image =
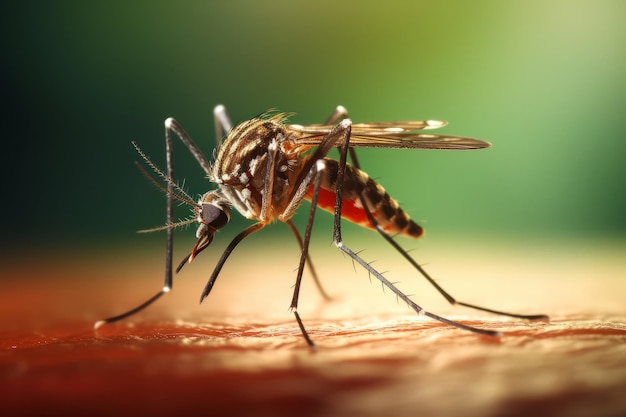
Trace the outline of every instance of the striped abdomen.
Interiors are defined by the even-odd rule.
[[[399,207],[398,203],[386,192],[382,186],[372,179],[364,172],[350,165],[346,165],[342,194],[342,217],[354,223],[364,227],[373,228],[367,217],[357,193],[362,194],[369,210],[375,219],[384,230],[391,234],[400,234],[408,237],[417,238],[423,235],[423,229],[409,218],[407,213]],[[317,206],[334,214],[336,197],[335,193],[338,167],[338,161],[328,158],[324,158],[326,166],[323,175]],[[313,186],[307,191],[306,199],[310,201],[313,193]]]

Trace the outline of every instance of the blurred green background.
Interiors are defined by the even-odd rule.
[[[211,108],[220,102],[226,105],[234,122],[245,120],[269,108],[298,112],[291,121],[303,124],[323,121],[338,103],[347,107],[354,122],[437,118],[451,122],[442,132],[486,139],[494,144],[490,150],[469,152],[362,150],[361,165],[384,186],[431,235],[496,236],[570,239],[621,238],[626,234],[626,149],[623,120],[626,104],[626,1],[392,1],[385,2],[351,1],[294,2],[290,1],[33,1],[2,4],[3,153],[2,238],[4,247],[95,246],[103,242],[138,241],[133,231],[164,224],[164,197],[132,165],[137,156],[129,141],[134,140],[162,167],[164,163],[163,120],[175,116],[210,156],[215,141]],[[177,146],[177,176],[193,196],[212,188],[182,146]],[[317,216],[330,241],[330,215]],[[230,236],[247,223],[236,214]]]

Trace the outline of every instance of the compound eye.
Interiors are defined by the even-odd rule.
[[[200,212],[201,222],[215,229],[219,229],[225,226],[230,220],[229,211],[225,210],[218,206],[214,204],[208,203],[201,203],[201,210]]]

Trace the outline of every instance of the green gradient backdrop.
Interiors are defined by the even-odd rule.
[[[1,6],[3,51],[3,174],[2,235],[4,243],[80,243],[84,245],[103,239],[125,239],[137,229],[162,224],[165,198],[140,175],[132,163],[137,157],[129,142],[135,139],[157,163],[163,164],[163,119],[174,115],[209,154],[214,142],[211,109],[216,103],[225,104],[236,122],[270,108],[297,112],[294,123],[321,122],[338,103],[347,106],[354,121],[435,118],[451,122],[445,132],[481,138],[494,143],[488,151],[460,152],[368,150],[361,152],[362,165],[394,195],[417,220],[425,220],[429,232],[554,236],[623,236],[626,231],[626,173],[623,117],[626,107],[626,2],[620,1],[314,1],[223,1],[207,2],[138,1],[66,2],[33,1]],[[198,169],[179,145],[179,176],[193,195],[209,189]]]

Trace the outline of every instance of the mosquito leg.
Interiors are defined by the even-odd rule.
[[[248,227],[242,232],[237,235],[230,243],[222,255],[202,292],[200,296],[201,303],[210,293],[224,264],[237,245],[245,238],[253,233],[262,229],[267,223],[268,212],[270,208],[271,197],[273,194],[274,178],[274,174],[276,163],[277,152],[277,147],[276,143],[272,143],[268,150],[269,154],[267,157],[267,165],[265,168],[265,176],[262,194],[264,196],[261,205],[261,212],[259,215],[260,221]],[[215,110],[216,120],[221,111],[224,111],[223,115],[226,119],[226,124],[230,123],[229,122],[224,109],[217,106]]]
[[[324,289],[322,285],[318,275],[314,267],[311,259],[310,254],[307,254],[306,262],[309,268],[319,292],[326,301],[330,301],[332,299]],[[301,236],[297,228],[294,223],[290,219],[285,223],[287,223],[299,244],[302,251],[303,249],[303,241]]]
[[[200,304],[208,296],[220,272],[226,261],[237,245],[246,237],[264,228],[268,224],[265,222],[258,222],[249,226],[241,232],[234,238],[223,252],[210,277],[200,297]]]
[[[175,186],[172,132],[175,133],[196,159],[207,175],[210,174],[210,163],[197,145],[176,120],[172,118],[168,118],[165,122],[165,143],[166,147],[167,181],[166,224],[169,225],[174,224],[174,206]],[[162,289],[146,301],[138,306],[122,314],[97,321],[94,325],[95,329],[104,324],[115,322],[131,316],[149,306],[166,293],[170,291],[173,285],[173,273],[172,262],[174,241],[173,237],[174,229],[169,227],[166,230],[166,244],[164,282]]]
[[[388,280],[367,262],[345,245],[340,240],[335,242],[338,248],[351,257],[355,261],[381,282],[386,287],[392,291],[397,297],[403,301],[418,314],[429,317],[433,319],[452,326],[479,334],[490,336],[502,336],[502,332],[482,329],[456,322],[426,311],[412,300],[392,283]]]
[[[348,131],[351,124],[351,120],[342,120],[322,141],[304,166],[302,171],[294,183],[294,189],[289,198],[289,202],[283,212],[279,215],[279,219],[283,221],[288,222],[291,217],[309,189],[312,185],[314,187],[309,218],[302,246],[302,250],[294,292],[290,307],[294,314],[304,337],[308,345],[314,348],[314,344],[308,335],[300,317],[297,311],[298,300],[301,280],[305,264],[308,258],[308,250],[313,223],[314,215],[317,205],[317,201],[322,178],[322,173],[325,168],[324,156],[338,143],[347,142],[344,137]]]
[[[171,150],[171,132],[174,132],[184,144],[197,161],[204,171],[206,175],[211,175],[211,166],[207,158],[198,146],[180,124],[174,118],[169,118],[165,121],[166,137],[166,142],[169,138],[169,146]],[[168,157],[173,157],[173,152],[168,153]],[[170,166],[168,162],[168,167]]]
[[[346,246],[343,242],[341,231],[341,218],[342,192],[345,169],[347,161],[347,155],[349,152],[350,125],[348,124],[343,135],[344,139],[340,149],[340,158],[337,177],[336,189],[335,215],[334,219],[333,238],[335,245],[365,269],[411,308],[417,313],[449,325],[483,335],[494,336],[500,336],[501,332],[477,328],[452,321],[427,311],[413,301],[391,282],[356,253]]]
[[[297,311],[298,302],[301,283],[303,272],[308,256],[308,251],[315,213],[316,212],[318,196],[322,177],[322,172],[324,168],[324,164],[323,160],[318,160],[314,168],[315,172],[315,180],[314,187],[307,224],[305,231],[304,239],[302,243],[302,251],[300,259],[294,291],[290,307],[295,316],[304,338],[309,346],[314,348],[316,346],[309,336]]]
[[[328,294],[324,289],[313,265],[310,256],[307,252],[306,260],[313,277],[315,283],[320,293],[325,300],[330,300],[331,298]],[[342,106],[338,106],[335,110],[327,120],[325,124],[334,124],[348,115],[347,110]],[[304,248],[302,238],[297,228],[291,220],[285,221],[289,227],[296,238],[298,242],[302,251]]]
[[[434,286],[439,293],[452,305],[457,305],[491,313],[505,316],[530,320],[542,320],[549,319],[549,316],[542,314],[536,314],[528,315],[505,312],[458,301],[440,286],[405,250],[388,234],[379,226],[367,208],[366,211],[368,217],[377,230],[387,242],[393,246],[414,268],[418,270],[423,277],[427,279],[430,284]],[[364,201],[362,197],[360,197],[362,202]]]
[[[457,305],[466,307],[499,315],[530,320],[540,320],[549,319],[548,315],[540,314],[527,315],[505,312],[487,308],[459,301],[458,301],[440,286],[400,245],[386,232],[381,228],[369,209],[361,192],[359,198],[370,223],[382,237],[400,253],[427,281],[452,305]],[[360,169],[354,148],[349,148],[352,165]]]
[[[163,295],[171,290],[173,282],[172,273],[173,234],[173,228],[166,228],[166,245],[164,285],[162,289],[148,300],[136,307],[124,313],[98,321],[94,324],[94,328],[97,328],[104,324],[115,322],[131,316],[149,306]],[[170,180],[167,184],[166,221],[168,225],[174,223],[174,199],[172,195],[174,192],[174,185],[175,181],[174,177],[173,150],[171,134],[170,132],[171,128],[170,119],[167,119],[165,123],[166,159],[167,167],[167,175]]]
[[[348,116],[348,112],[346,108],[340,105],[339,105],[329,117],[326,121],[325,124],[329,125],[333,125]]]
[[[171,135],[172,127],[178,125],[174,119],[168,118],[165,122],[166,154],[167,175],[170,179],[167,185],[167,189],[166,224],[174,224],[174,200],[173,195],[175,180],[174,172],[173,147],[173,143]],[[163,289],[166,293],[173,287],[172,262],[174,241],[173,237],[174,229],[169,227],[166,232],[166,244],[165,275],[164,279],[165,283]],[[185,131],[180,126],[180,130],[183,134],[182,136],[188,137]],[[188,140],[195,145],[191,139]],[[205,156],[198,150],[199,154]],[[181,137],[180,132],[177,136]],[[192,149],[189,150],[194,153]]]
[[[149,306],[163,295],[169,291],[169,289],[166,290],[166,287],[162,287],[164,288],[152,297],[145,302],[138,306],[126,312],[119,315],[96,321],[94,324],[94,329],[97,329],[103,325],[119,321],[126,318],[131,316]]]
[[[216,139],[219,145],[222,139],[232,128],[232,124],[226,110],[225,106],[220,104],[220,105],[215,106],[214,111],[213,109],[215,123],[216,133]]]

